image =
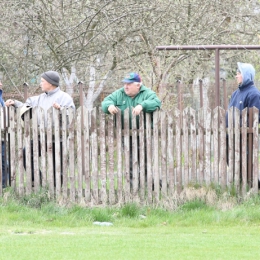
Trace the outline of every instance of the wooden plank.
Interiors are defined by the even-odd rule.
[[[153,179],[153,175],[152,158],[152,131],[151,124],[152,126],[151,120],[151,116],[153,116],[149,113],[147,113],[146,116],[146,135],[147,153],[147,197],[148,203],[152,203],[152,193]]]
[[[159,202],[160,194],[160,178],[159,159],[159,134],[158,127],[160,119],[159,111],[158,110],[153,112],[153,164],[154,190],[153,194],[155,203],[157,203]]]
[[[19,180],[19,184],[18,192],[19,196],[24,196],[24,187],[25,189],[24,182],[24,175],[23,156],[23,147],[24,149],[23,142],[23,128],[21,124],[21,120],[22,120],[20,116],[18,116],[17,119],[16,132],[17,130],[17,140],[18,158],[18,164]],[[17,114],[20,115],[20,113],[21,107],[16,110]]]
[[[91,148],[92,154],[91,163],[92,161],[92,197],[93,201],[91,201],[95,204],[98,204],[99,202],[98,189],[98,148],[97,129],[97,109],[95,108],[93,108],[91,112],[91,130],[92,128],[91,135],[91,144],[92,150]]]
[[[174,192],[175,175],[174,172],[174,149],[175,151],[174,144],[173,123],[173,110],[169,110],[171,111],[167,111],[167,120],[168,118],[167,125],[167,137],[168,143],[167,147],[168,169],[168,184],[169,182],[168,196],[173,196]]]
[[[164,197],[168,196],[167,195],[167,142],[168,144],[167,135],[167,123],[166,112],[162,110],[160,110],[160,126],[161,134],[160,138],[161,142],[160,156],[161,170],[161,185],[160,183],[161,189],[161,195]]]
[[[68,157],[68,152],[69,152],[67,140],[67,130],[68,124],[67,109],[63,109],[61,112],[62,120],[62,127],[61,131],[62,135],[62,165],[63,169],[62,171],[63,177],[62,175],[63,180],[62,187],[62,196],[65,201],[68,199]]]
[[[196,159],[197,155],[196,150],[197,143],[196,126],[196,112],[194,109],[190,108],[190,178],[191,181],[194,185],[197,181],[197,172]]]
[[[24,136],[25,152],[26,170],[26,195],[27,195],[31,194],[32,190],[32,175],[31,156],[31,124],[29,116],[29,112],[28,112],[24,114]]]
[[[145,198],[145,194],[146,184],[145,186],[147,173],[146,164],[146,154],[145,135],[145,126],[144,121],[145,117],[143,112],[141,112],[139,118],[139,147],[140,159],[139,161],[140,165],[139,169],[140,179],[140,186],[139,184],[140,189],[139,193],[141,202],[144,202]]]
[[[230,186],[233,185],[233,181],[234,165],[234,143],[233,145],[234,139],[234,135],[233,137],[234,131],[233,111],[233,107],[230,107],[228,110],[228,170],[227,181],[228,187],[232,187]]]
[[[32,141],[33,147],[33,156],[34,182],[34,190],[35,192],[39,192],[40,190],[40,177],[39,158],[39,143],[38,124],[38,107],[34,107],[32,110],[32,137],[33,143]]]
[[[119,204],[123,203],[123,183],[122,164],[122,153],[123,155],[122,146],[122,124],[121,119],[122,121],[121,111],[119,111],[116,115],[116,141],[117,167],[117,194],[118,202]]]
[[[100,199],[102,204],[105,205],[106,205],[107,201],[107,172],[106,168],[107,170],[106,164],[107,166],[106,153],[106,138],[105,134],[106,124],[106,116],[104,112],[103,112],[100,107],[100,133],[99,137],[100,149],[100,179],[101,183],[100,192]]]
[[[90,159],[90,148],[91,150],[90,143],[90,130],[91,122],[90,111],[83,107],[82,112],[83,110],[83,118],[84,116],[83,123],[83,127],[84,134],[83,139],[84,141],[82,149],[84,150],[84,168],[85,172],[82,174],[85,174],[85,200],[88,202],[92,201],[91,200],[91,187],[90,174],[91,176],[90,169],[90,164],[91,166]]]
[[[46,128],[47,136],[46,142],[47,144],[47,178],[49,190],[51,198],[54,198],[54,174],[53,155],[53,142],[52,137],[53,139],[52,133],[52,129],[53,113],[53,109],[52,107],[48,109],[47,114],[47,130]]]
[[[41,147],[40,148],[41,155],[41,159],[40,159],[42,184],[43,188],[47,188],[47,165],[47,146],[45,122],[45,114],[44,110],[40,107],[38,107],[38,117],[39,131]]]
[[[248,147],[247,140],[247,134],[248,110],[246,107],[242,112],[242,116],[241,134],[241,149],[242,147],[241,154],[242,152],[241,157],[242,170],[241,168],[242,174],[241,193],[243,197],[246,196],[247,192],[247,185],[248,181],[247,176],[247,151]]]
[[[258,187],[259,173],[258,154],[258,149],[259,145],[258,141],[259,137],[258,129],[259,119],[259,110],[255,107],[253,107],[253,174],[252,178],[253,182],[253,192],[256,194],[258,194]]]
[[[114,170],[114,117],[113,115],[109,115],[108,118],[108,139],[107,137],[108,143],[107,142],[108,148],[108,168],[109,186],[109,202],[110,204],[114,204],[115,202],[115,197]]]
[[[77,146],[77,174],[75,175],[75,179],[76,187],[77,191],[78,201],[81,202],[83,197],[83,189],[82,185],[83,179],[83,161],[84,161],[82,157],[84,153],[82,151],[84,144],[82,144],[82,130],[83,132],[82,125],[82,119],[83,115],[82,111],[82,107],[79,107],[77,110],[77,116],[76,121],[77,119],[76,128],[76,132],[77,138],[76,136],[77,143],[76,148]]]
[[[130,155],[129,157],[130,151],[130,147],[129,128],[130,130],[129,121],[129,108],[128,108],[124,110],[124,159],[125,163],[124,172],[124,178],[125,182],[124,183],[125,197],[125,201],[126,203],[131,201],[130,184]]]
[[[55,169],[55,173],[56,191],[56,198],[58,201],[61,197],[61,174],[62,176],[61,169],[61,158],[60,139],[60,114],[59,110],[55,109],[53,109],[53,114],[54,130],[54,134],[53,132],[54,138],[55,149],[54,151],[55,161],[55,165],[53,165],[54,169]]]
[[[10,145],[9,143],[10,150],[10,154],[14,156],[11,156],[9,162],[10,171],[11,185],[14,190],[16,190],[16,146],[15,129],[16,127],[15,122],[16,112],[15,114],[15,109],[14,107],[10,107],[9,110],[9,125]],[[2,153],[2,152],[0,153],[1,155]],[[4,163],[6,162],[1,162]],[[0,135],[1,137],[1,133]],[[0,165],[2,165],[1,163]]]
[[[205,181],[206,185],[209,185],[211,181],[211,110],[208,108],[206,108],[205,111],[205,117],[204,115],[205,121]]]
[[[69,118],[69,127],[68,132],[69,134],[68,139],[69,151],[70,149],[69,156],[69,176],[70,196],[70,201],[75,202],[76,198],[75,183],[75,135],[74,130],[75,132],[75,120],[77,116],[77,114],[75,115],[73,110],[68,110]]]
[[[183,121],[183,128],[182,126],[183,131],[182,142],[183,142],[182,146],[183,156],[183,163],[184,165],[182,175],[183,180],[183,184],[186,188],[188,186],[189,182],[189,131],[188,133],[189,127],[189,108],[185,108],[182,113]]]
[[[202,107],[198,112],[198,136],[197,149],[198,151],[197,156],[198,166],[199,164],[198,182],[202,185],[204,182],[205,181],[204,176],[204,171],[205,167],[204,162],[205,161],[204,154],[204,145],[205,147],[204,140],[204,110]]]
[[[139,184],[139,167],[138,154],[138,150],[137,131],[136,116],[133,115],[132,118],[132,143],[130,151],[131,154],[132,152],[132,162],[129,163],[132,163],[132,190],[133,198],[134,202],[139,202],[138,194]]]
[[[182,190],[182,152],[181,133],[182,126],[181,123],[181,114],[180,110],[176,109],[175,111],[175,115],[176,133],[175,141],[176,145],[176,184],[176,188],[177,194],[180,194]]]
[[[213,111],[213,119],[212,123],[213,133],[213,141],[214,157],[213,166],[212,181],[213,183],[218,185],[219,183],[219,107],[216,107]]]
[[[223,189],[226,188],[227,182],[227,160],[226,156],[227,150],[226,137],[227,139],[226,130],[226,112],[223,108],[219,108],[219,124],[220,132],[219,139],[220,137],[219,146],[220,153],[219,170],[219,182],[221,186]]]
[[[234,115],[235,119],[234,124],[234,142],[235,146],[234,153],[234,185],[237,192],[241,191],[240,190],[240,164],[241,160],[240,141],[240,111],[238,108],[234,108]]]

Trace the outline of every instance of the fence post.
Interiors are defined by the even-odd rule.
[[[28,83],[24,82],[23,84],[24,90],[24,101],[26,101],[28,97],[28,87],[29,87]]]
[[[83,109],[84,105],[83,96],[83,82],[81,81],[78,82],[80,97],[79,102],[80,100],[81,114],[81,132],[83,128],[84,130],[84,113]],[[81,152],[82,160],[82,173],[84,176],[85,172],[85,158],[84,149],[82,149],[82,154]],[[81,138],[81,142],[84,146],[84,136],[82,133]],[[89,113],[89,111],[86,112]]]
[[[203,87],[202,83],[203,83],[202,79],[199,80],[200,94],[200,106],[202,109],[203,105]]]
[[[253,137],[253,133],[252,129],[253,123],[253,108],[249,108],[249,126],[248,133],[249,131],[248,138],[248,183],[249,187],[252,187],[252,153],[253,145],[252,147]]]
[[[219,48],[216,48],[215,51],[215,105],[216,107],[220,105],[220,59]]]

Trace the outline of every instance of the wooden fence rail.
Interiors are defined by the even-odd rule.
[[[258,144],[258,110],[254,108],[240,112],[235,108],[231,108],[227,111],[217,106],[213,111],[208,108],[201,108],[198,112],[191,108],[186,108],[182,111],[175,109],[168,111],[159,110],[151,114],[142,114],[138,117],[133,116],[129,120],[129,109],[125,110],[123,115],[105,115],[98,107],[88,112],[85,107],[81,107],[76,110],[64,110],[60,113],[52,108],[46,113],[39,107],[32,108],[32,118],[27,112],[22,122],[19,109],[9,108],[7,124],[0,132],[6,146],[6,161],[2,162],[1,156],[0,163],[5,163],[9,166],[8,171],[4,172],[0,168],[0,180],[2,184],[2,174],[8,175],[7,186],[12,186],[18,195],[30,194],[39,191],[42,187],[47,188],[52,198],[68,200],[78,203],[95,204],[106,204],[125,203],[131,201],[145,203],[156,203],[180,194],[184,188],[190,185],[218,185],[224,188],[234,187],[243,197],[250,188],[254,193],[258,193],[258,169],[259,165]],[[228,113],[228,128],[226,124],[226,113]],[[3,120],[3,107],[2,111],[0,120]],[[0,194],[4,193],[0,185]]]

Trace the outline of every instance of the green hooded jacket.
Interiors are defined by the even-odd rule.
[[[123,87],[117,90],[105,98],[102,103],[102,109],[105,113],[109,114],[108,108],[110,105],[114,105],[120,109],[122,114],[125,109],[129,107],[135,107],[140,104],[143,108],[143,112],[148,113],[150,113],[161,107],[161,102],[154,91],[142,85],[138,94],[133,98],[132,98],[126,94]]]

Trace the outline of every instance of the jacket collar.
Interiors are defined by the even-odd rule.
[[[255,82],[251,81],[246,84],[239,85],[238,88],[241,90],[243,90],[254,85],[254,83]]]
[[[58,88],[57,86],[54,90],[47,92],[44,93],[48,96],[50,96],[54,94],[60,90],[59,86]]]

